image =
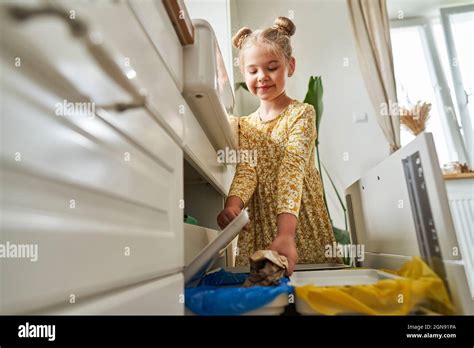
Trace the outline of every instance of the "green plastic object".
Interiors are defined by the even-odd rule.
[[[191,216],[185,214],[184,217],[184,223],[192,224],[194,225],[198,225],[198,220],[195,218]]]

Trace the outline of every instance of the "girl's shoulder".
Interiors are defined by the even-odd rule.
[[[288,110],[287,117],[287,123],[292,124],[298,120],[302,118],[305,118],[314,119],[316,114],[314,106],[311,104],[296,100],[290,105],[290,109]]]
[[[256,110],[255,112],[248,115],[235,117],[233,124],[233,126],[237,133],[239,138],[243,136],[247,136],[248,133],[252,133],[252,130],[255,126],[254,113],[256,116]]]
[[[292,109],[290,110],[290,114],[294,115],[298,115],[302,113],[303,112],[314,112],[314,106],[311,104],[303,102],[300,101],[295,99],[293,103],[291,105]]]
[[[239,118],[239,125],[240,127],[244,127],[247,125],[251,125],[255,123],[256,121],[256,120],[255,116],[257,115],[257,111],[255,111],[251,113],[252,114],[241,116]]]

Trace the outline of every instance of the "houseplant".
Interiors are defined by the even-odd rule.
[[[310,76],[308,86],[308,90],[305,97],[304,102],[314,106],[316,114],[316,122],[317,138],[315,143],[319,172],[323,186],[324,198],[324,202],[333,228],[333,232],[337,243],[342,244],[350,244],[350,235],[347,229],[347,210],[335,185],[324,164],[322,166],[335,192],[341,207],[344,213],[345,229],[343,230],[336,227],[332,224],[332,219],[331,219],[327,203],[326,194],[324,187],[323,177],[321,169],[321,163],[319,153],[320,124],[324,108],[323,101],[323,88],[321,76],[315,76],[317,77]]]

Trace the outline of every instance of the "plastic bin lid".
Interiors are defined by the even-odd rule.
[[[217,237],[202,250],[191,262],[188,266],[184,268],[184,281],[186,285],[202,277],[202,276],[214,262],[218,259],[220,251],[226,248],[239,233],[246,224],[250,221],[249,218],[247,208],[244,208],[241,212],[226,228],[219,233]]]

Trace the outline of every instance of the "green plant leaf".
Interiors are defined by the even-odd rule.
[[[319,153],[320,122],[321,122],[324,109],[323,100],[323,85],[321,76],[310,76],[308,84],[308,90],[305,97],[304,102],[314,106],[316,115],[316,128],[318,136],[316,142],[316,151],[318,163],[318,167],[324,194],[323,196],[325,205],[332,225],[332,220],[329,212],[324,185],[323,177],[321,169],[321,163]],[[341,230],[333,226],[334,234],[338,236],[345,235],[349,236],[349,232],[347,232],[347,215],[345,206],[337,189],[324,164],[323,167],[337,196],[344,213],[345,227],[346,230]]]
[[[335,238],[337,243],[342,244],[350,244],[350,235],[349,231],[340,229],[334,226],[333,225],[333,230]]]
[[[329,218],[332,225],[332,220],[330,214],[324,190],[324,183],[321,168],[319,150],[319,123],[322,116],[323,107],[322,104],[322,98],[323,94],[321,78],[318,76],[314,77],[310,76],[308,84],[308,90],[305,97],[304,102],[314,106],[316,117],[315,123],[317,134],[316,142],[315,143],[316,149],[316,153],[318,164],[318,168],[323,189],[324,194],[323,198]]]
[[[303,102],[313,105],[315,109],[316,115],[316,128],[319,135],[320,124],[322,117],[324,108],[323,101],[323,89],[322,80],[320,76],[310,76],[307,93]]]
[[[318,169],[320,177],[322,187],[323,191],[323,198],[329,218],[332,225],[332,219],[330,215],[326,198],[326,193],[324,187],[324,182],[321,170],[321,165],[319,151],[319,147],[317,142],[316,145],[316,152],[318,164]]]
[[[340,204],[343,210],[345,223],[345,228],[347,231],[347,210],[341,197],[327,169],[324,164],[323,162],[322,164],[323,168],[336,194]]]
[[[346,230],[343,230],[336,227],[332,226],[333,230],[333,232],[336,242],[337,243],[341,245],[346,245],[351,243],[350,237],[350,233]],[[351,261],[350,257],[347,256],[342,258],[343,263],[347,265],[351,265]]]
[[[249,91],[247,86],[245,82],[238,82],[234,84],[236,85],[235,90],[239,89],[237,88],[242,88],[246,90],[247,91]]]

